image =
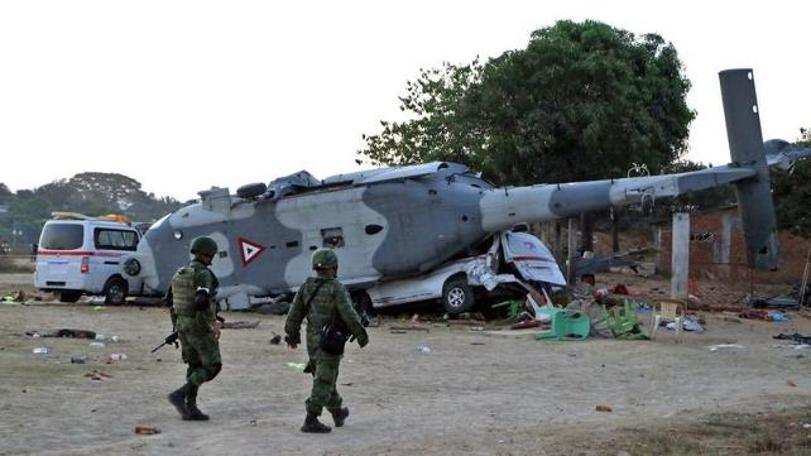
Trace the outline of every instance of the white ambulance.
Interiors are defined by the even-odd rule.
[[[54,214],[58,218],[48,221],[44,226],[39,240],[34,278],[34,286],[39,290],[57,293],[61,302],[76,302],[83,294],[104,296],[106,304],[123,304],[128,294],[139,294],[142,287],[141,280],[122,273],[125,256],[129,253],[136,251],[141,234],[120,216],[110,216],[102,218],[91,218],[76,214]]]

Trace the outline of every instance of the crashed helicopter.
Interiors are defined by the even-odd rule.
[[[657,199],[729,184],[736,186],[750,263],[760,269],[775,269],[778,257],[774,208],[770,192],[769,166],[790,167],[798,160],[811,155],[811,151],[777,139],[763,144],[752,71],[748,69],[725,70],[719,74],[732,162],[726,165],[685,173],[569,183],[497,188],[463,165],[443,162],[354,172],[318,180],[305,171],[271,181],[270,185],[256,184],[241,187],[235,196],[222,187],[200,192],[201,202],[178,209],[153,224],[138,245],[137,252],[123,263],[126,275],[142,279],[142,294],[165,294],[174,271],[189,260],[189,247],[195,238],[207,235],[216,241],[220,249],[211,266],[221,283],[218,299],[228,309],[250,308],[250,297],[278,296],[294,292],[310,274],[310,258],[313,251],[324,246],[333,247],[340,258],[339,278],[362,300],[365,289],[393,280],[429,273],[459,253],[499,231],[507,230],[519,223],[548,221],[612,207],[639,204],[649,208]],[[556,260],[540,256],[531,260],[541,263]]]

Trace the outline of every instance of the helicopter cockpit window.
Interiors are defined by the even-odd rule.
[[[342,228],[338,227],[333,228],[329,228],[323,229],[321,231],[323,243],[323,247],[338,248],[344,247],[345,243]]]

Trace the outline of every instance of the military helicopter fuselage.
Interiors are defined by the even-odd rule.
[[[463,165],[442,162],[369,170],[318,180],[305,171],[264,184],[246,186],[233,195],[226,189],[216,188],[200,193],[200,202],[179,209],[155,223],[140,242],[137,253],[128,262],[130,275],[140,275],[151,293],[165,294],[174,271],[189,260],[189,245],[198,236],[211,236],[220,248],[211,266],[221,283],[219,299],[241,300],[244,309],[248,296],[270,296],[294,292],[311,274],[311,253],[321,247],[334,247],[340,261],[339,278],[352,289],[364,289],[383,281],[427,272],[492,234],[520,223],[546,221],[610,207],[634,204],[648,205],[658,198],[734,183],[743,214],[750,262],[764,269],[774,268],[777,259],[776,231],[767,170],[768,165],[789,166],[811,152],[781,141],[762,142],[751,70],[730,70],[720,73],[732,160],[732,164],[680,174],[633,177],[573,183],[496,188]]]

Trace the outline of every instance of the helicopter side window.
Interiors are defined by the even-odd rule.
[[[342,228],[338,227],[322,229],[321,232],[323,243],[323,247],[336,248],[340,248],[345,246],[345,243]]]

